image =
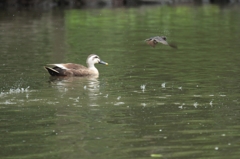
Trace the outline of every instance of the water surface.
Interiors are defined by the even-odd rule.
[[[181,6],[156,6],[132,8],[68,10],[38,11],[0,11],[0,46],[1,50],[0,59],[0,88],[1,130],[0,155],[2,159],[15,158],[103,158],[176,158],[189,159],[206,158],[223,159],[228,158],[232,159],[239,158],[240,152],[239,136],[240,130],[239,88],[240,78],[239,56],[240,48],[240,11],[238,6],[226,7],[212,5],[194,6]],[[69,62],[85,64],[87,56],[92,53],[98,54],[110,66],[96,65],[100,73],[99,78],[79,78],[75,77],[52,79],[43,68],[44,64]],[[154,49],[144,43],[144,39],[157,35],[167,35],[168,41],[178,44],[178,50],[162,45],[157,45]]]

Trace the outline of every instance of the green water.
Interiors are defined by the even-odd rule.
[[[239,106],[240,90],[240,63],[240,10],[239,6],[226,7],[210,5],[196,6],[181,6],[143,6],[136,8],[95,9],[72,10],[34,11],[0,11],[0,18],[0,125],[0,159],[43,159],[74,158],[99,159],[128,158],[201,159],[205,158],[218,159],[238,159],[240,155],[240,110]],[[79,78],[51,79],[48,74],[43,68],[44,64],[71,62],[85,65],[86,57],[92,53],[99,55],[101,59],[109,63],[110,66],[96,65],[100,73],[99,78]],[[157,35],[167,35],[168,41],[178,44],[178,50],[160,44],[153,48],[144,43],[144,39]]]

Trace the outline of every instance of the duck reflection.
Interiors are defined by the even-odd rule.
[[[99,88],[100,83],[98,79],[98,76],[84,77],[70,77],[64,76],[66,77],[50,77],[49,82],[50,83],[52,87],[54,87],[60,92],[60,96],[64,99],[66,100],[70,99],[70,101],[72,100],[75,102],[72,104],[76,105],[76,103],[80,103],[80,106],[85,105],[85,104],[91,106],[98,106],[97,101],[98,97],[100,93]],[[69,102],[70,104],[72,103],[70,102]]]

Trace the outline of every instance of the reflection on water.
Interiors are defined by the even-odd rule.
[[[96,102],[98,98],[98,95],[100,95],[99,88],[100,82],[98,81],[98,77],[90,76],[92,77],[50,77],[50,84],[60,92],[64,94],[61,95],[68,96],[71,98],[68,98],[76,101],[74,102],[79,102],[80,99],[83,99],[79,96],[76,98],[75,98],[70,97],[71,96],[72,90],[76,90],[79,94],[83,94],[89,97],[89,106],[100,106]],[[70,95],[66,95],[69,91]]]
[[[12,12],[1,11],[0,37],[1,59],[0,79],[1,139],[1,158],[148,158],[152,157],[167,158],[215,158],[219,159],[232,158],[239,158],[239,103],[239,55],[240,11],[238,6],[221,8],[214,5],[205,5],[201,6],[154,6],[148,7],[87,10],[55,10],[50,12],[26,11]],[[96,53],[111,63],[107,69],[99,66],[100,77],[81,78],[77,77],[53,78],[42,68],[45,63],[59,63],[64,62],[85,63],[86,57],[91,53]],[[175,49],[162,45],[152,48],[146,45],[143,40],[154,35],[165,35],[170,42],[177,42],[179,48]]]

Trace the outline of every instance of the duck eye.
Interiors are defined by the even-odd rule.
[[[96,58],[98,58],[98,56],[93,57]]]

